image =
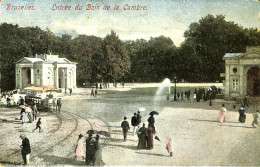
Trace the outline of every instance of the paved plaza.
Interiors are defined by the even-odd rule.
[[[233,104],[227,104],[227,118],[225,123],[218,123],[217,118],[221,103],[213,102],[213,106],[209,106],[209,102],[201,102],[197,103],[193,99],[189,101],[185,100],[173,101],[173,95],[170,96],[170,101],[167,101],[165,95],[155,99],[155,93],[158,87],[149,86],[137,87],[127,87],[114,89],[99,90],[97,97],[90,97],[90,89],[79,89],[70,96],[68,95],[63,97],[63,104],[61,113],[55,112],[43,112],[38,115],[42,118],[42,126],[43,132],[31,131],[35,128],[36,122],[22,124],[18,119],[21,111],[17,108],[8,109],[3,107],[0,108],[0,132],[1,136],[0,141],[0,162],[8,164],[18,164],[22,163],[20,151],[21,139],[19,138],[20,134],[25,134],[30,140],[32,149],[31,158],[31,165],[84,165],[84,160],[75,161],[74,156],[74,152],[79,133],[82,133],[86,138],[86,132],[90,129],[103,130],[111,133],[111,138],[101,137],[102,151],[103,161],[108,165],[168,165],[198,165],[202,166],[207,165],[239,165],[260,166],[260,133],[259,129],[252,128],[251,123],[253,119],[252,114],[257,106],[251,106],[246,109],[247,118],[244,124],[238,122],[238,106],[234,111]],[[142,122],[147,124],[147,120],[151,111],[155,110],[159,112],[155,117],[156,134],[160,139],[160,141],[154,140],[154,149],[150,150],[138,150],[137,147],[138,140],[137,136],[132,136],[132,126],[129,132],[127,142],[123,142],[123,137],[120,125],[125,115],[130,123],[133,113],[137,111],[139,107],[145,107],[147,111],[142,112]],[[173,156],[171,157],[165,148],[167,136],[172,137],[173,145]],[[195,88],[184,85],[182,87],[178,87],[178,91],[182,91]]]

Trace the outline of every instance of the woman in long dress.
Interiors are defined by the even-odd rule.
[[[154,136],[153,138],[155,132],[152,124],[150,124],[149,123],[148,127],[147,131],[148,129],[148,133],[147,148],[149,149],[153,149],[153,140]]]
[[[81,134],[79,134],[79,139],[78,137],[77,145],[75,151],[75,156],[76,160],[79,160],[80,158],[84,159],[83,152],[83,135]]]
[[[226,111],[225,104],[222,104],[222,106],[219,112],[219,114],[218,118],[219,122],[224,122],[225,121],[225,117],[227,116],[225,116],[227,109]]]
[[[169,152],[171,157],[173,155],[172,146],[172,139],[169,137],[167,137],[166,150],[167,148],[168,154]]]
[[[101,145],[99,141],[99,135],[96,136],[95,149],[94,164],[94,166],[101,166],[105,165],[105,164],[102,159],[102,152]]]
[[[245,113],[245,109],[243,105],[239,108],[238,113],[239,111],[239,120],[238,118],[239,122],[244,123],[245,123],[246,117]]]
[[[22,112],[22,124],[26,122],[29,122],[29,119],[26,112],[24,112],[26,111]]]

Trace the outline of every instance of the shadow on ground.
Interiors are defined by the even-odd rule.
[[[146,153],[138,152],[134,152],[138,154],[150,155],[154,156],[158,156],[163,157],[161,156],[169,157],[171,155],[166,155],[153,153]]]
[[[85,162],[83,161],[77,161],[76,159],[72,158],[61,157],[48,155],[40,155],[42,156],[38,156],[38,158],[43,159],[44,162],[49,162],[47,163],[58,165],[56,164],[63,165],[85,165]]]

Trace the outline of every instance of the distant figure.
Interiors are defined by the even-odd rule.
[[[36,124],[36,127],[33,131],[33,132],[37,129],[39,128],[39,134],[41,131],[41,118],[39,118]]]
[[[138,138],[139,140],[137,148],[140,149],[145,149],[147,147],[147,143],[148,131],[145,126],[145,123],[143,123],[143,127],[141,127],[138,131]]]
[[[212,106],[212,99],[210,99],[209,102],[209,106]]]
[[[136,113],[134,113],[134,115],[131,119],[131,124],[133,127],[133,131],[132,135],[134,136],[136,133],[136,127],[138,124],[138,119]]]
[[[256,113],[253,114],[253,117],[254,119],[252,123],[252,126],[256,128],[259,128],[259,123],[260,119],[259,121],[260,117],[259,110],[257,110]],[[255,126],[256,124],[257,126],[258,127]]]
[[[89,134],[88,138],[86,140],[86,152],[85,161],[86,165],[89,165],[94,163],[95,149],[95,139],[93,139],[92,134]]]
[[[184,100],[183,96],[183,92],[181,92],[181,100]]]
[[[99,141],[99,135],[97,135],[95,139],[96,139],[95,146],[95,152],[94,161],[93,165],[96,166],[103,166],[105,164],[102,159],[102,149],[101,145]]]
[[[130,128],[128,121],[126,121],[127,117],[124,117],[124,120],[121,124],[121,126],[123,131],[124,143],[127,139],[127,133]]]
[[[94,89],[91,89],[91,98],[93,96],[94,97],[95,96],[94,91]]]
[[[147,148],[151,150],[152,148],[153,150],[153,140],[155,132],[155,131],[152,124],[149,124],[147,129],[148,133],[147,144]]]
[[[11,100],[9,96],[8,95],[6,99],[7,105],[8,108],[11,106],[10,103]]]
[[[224,122],[225,121],[225,117],[227,116],[225,116],[227,109],[226,111],[225,104],[222,104],[222,106],[219,112],[219,114],[218,118],[219,122]]]
[[[57,101],[58,112],[59,111],[60,112],[62,104],[61,98],[60,97]]]
[[[249,103],[247,97],[245,97],[243,98],[244,108],[245,106],[249,107]]]
[[[95,97],[96,97],[98,93],[96,88],[95,90]]]
[[[19,103],[19,105],[24,105],[24,100],[22,96],[20,96]]]
[[[33,120],[36,120],[37,118],[38,109],[37,108],[36,103],[34,103],[33,107],[32,105],[33,116]]]
[[[52,101],[52,110],[55,111],[56,110],[57,112],[57,106],[56,108],[57,104],[57,99],[53,98]]]
[[[100,83],[100,89],[102,89],[102,83]]]
[[[239,117],[238,121],[242,123],[245,123],[246,117],[245,113],[245,109],[243,105],[242,104],[238,111],[239,113]]]
[[[78,159],[80,158],[84,159],[83,152],[83,135],[81,134],[79,134],[77,142],[77,145],[75,151],[75,156],[76,160],[80,160]]]
[[[167,148],[168,153],[170,153],[170,156],[173,156],[172,145],[172,139],[169,137],[167,137],[166,150]]]
[[[72,93],[72,88],[70,88],[69,90],[70,96]]]
[[[29,139],[25,137],[26,136],[22,134],[23,135],[20,135],[21,140],[22,138],[22,145],[20,146],[21,148],[21,152],[24,163],[24,165],[29,165],[29,161],[30,163],[29,159],[31,151],[30,143]]]

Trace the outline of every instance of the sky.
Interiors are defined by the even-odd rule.
[[[0,23],[5,23],[17,24],[21,27],[39,27],[44,30],[49,29],[54,33],[58,35],[65,34],[69,34],[75,37],[82,34],[89,35],[94,35],[103,38],[113,30],[118,34],[121,40],[133,40],[142,38],[148,40],[152,37],[156,37],[163,35],[172,39],[175,45],[179,46],[184,40],[184,32],[189,29],[189,25],[194,22],[197,22],[208,14],[217,15],[225,15],[227,21],[232,21],[246,28],[256,28],[260,29],[260,0],[0,0]],[[146,10],[124,10],[122,6],[126,5],[135,6],[139,4],[141,6],[146,6]],[[70,10],[53,10],[53,5],[60,6],[71,6]],[[28,6],[34,6],[34,10],[14,10],[19,6],[23,6],[27,9]],[[86,10],[88,4],[95,6],[99,6],[99,10]],[[82,6],[82,10],[74,10],[77,5]],[[119,6],[119,10],[114,10],[115,5]],[[103,8],[107,6],[111,6],[109,10]],[[9,5],[11,10],[7,10]]]

